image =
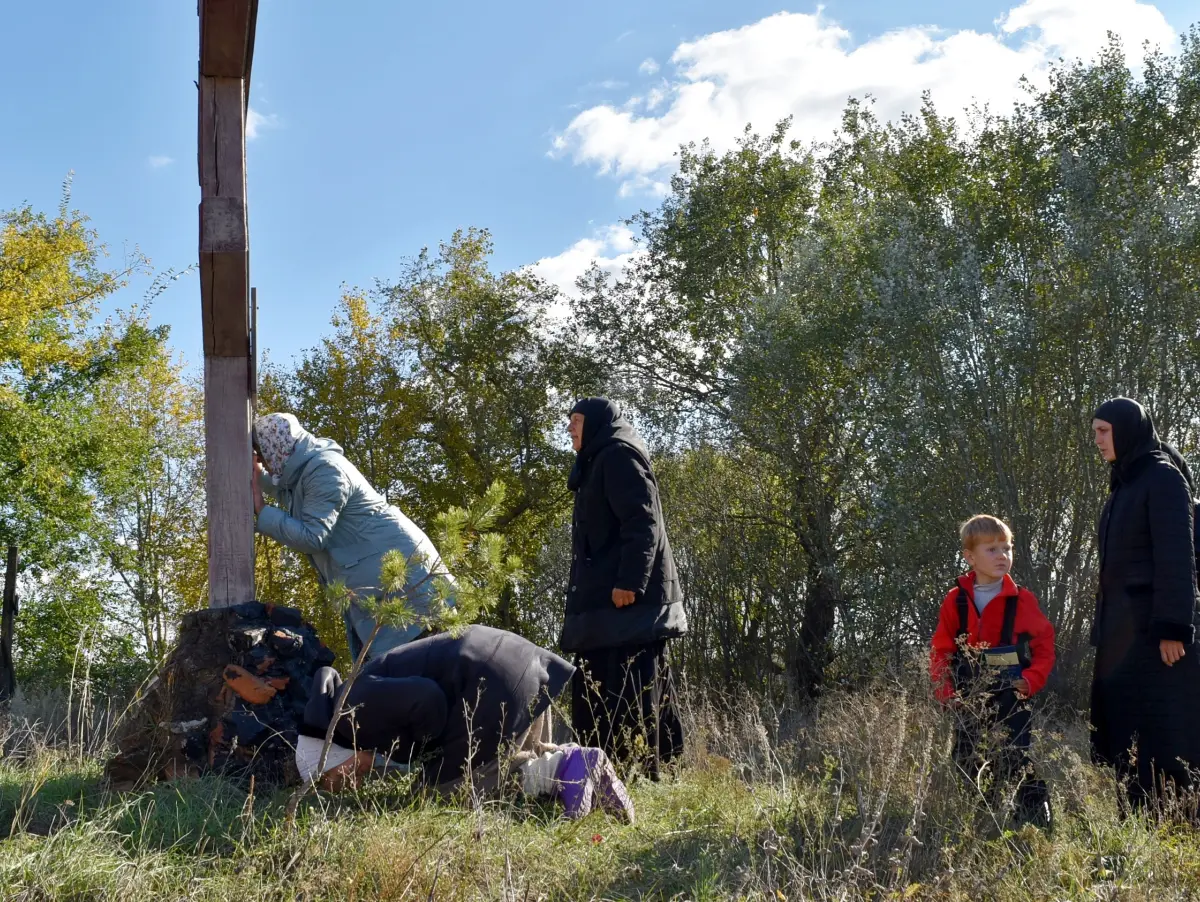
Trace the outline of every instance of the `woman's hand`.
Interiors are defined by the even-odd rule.
[[[1164,639],[1159,642],[1161,659],[1168,667],[1172,666],[1185,656],[1186,652],[1183,644],[1181,641]]]
[[[633,604],[635,600],[635,595],[634,591],[615,588],[612,591],[612,599],[613,603],[617,608],[621,608]]]
[[[1021,698],[1028,698],[1030,695],[1030,687],[1028,681],[1024,678],[1018,678],[1012,682],[1012,687]]]
[[[259,486],[259,473],[262,468],[255,457],[255,465],[252,471],[251,478],[251,483],[254,511],[256,518],[266,504]]]

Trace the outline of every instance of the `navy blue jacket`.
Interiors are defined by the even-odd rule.
[[[576,669],[561,657],[512,633],[475,624],[457,636],[442,634],[401,646],[369,662],[349,692],[346,707],[354,710],[341,717],[335,733],[337,744],[389,754],[397,761],[422,761],[424,779],[433,785],[460,777],[469,755],[475,768],[496,760],[502,744],[520,736],[566,687]],[[342,680],[333,668],[323,668],[315,675],[301,733],[323,739]]]

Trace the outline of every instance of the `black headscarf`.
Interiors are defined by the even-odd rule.
[[[591,462],[601,449],[615,443],[620,443],[628,446],[640,456],[646,466],[650,467],[649,453],[644,443],[615,402],[605,397],[591,397],[578,400],[569,413],[583,414],[584,420],[581,446],[568,479],[568,488],[576,492],[582,483]]]
[[[1112,475],[1110,488],[1114,488],[1128,477],[1134,464],[1147,454],[1161,453],[1181,472],[1188,484],[1190,490],[1194,491],[1195,485],[1189,466],[1177,449],[1160,439],[1150,415],[1139,402],[1125,397],[1117,397],[1104,402],[1096,411],[1093,418],[1111,423],[1113,434],[1113,445],[1116,458],[1112,465]]]

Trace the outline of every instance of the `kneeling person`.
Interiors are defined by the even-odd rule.
[[[469,780],[477,792],[496,790],[507,774],[518,772],[526,792],[562,796],[572,814],[585,814],[594,801],[632,819],[632,805],[602,751],[551,744],[550,707],[570,683],[576,668],[562,658],[510,632],[474,624],[458,635],[442,634],[403,645],[369,662],[349,691],[321,779],[322,788],[336,790],[351,785],[373,768],[377,754],[417,766],[423,783],[443,795],[453,793]],[[316,672],[297,745],[296,760],[302,780],[316,778],[320,753],[342,681],[337,671],[327,667]]]

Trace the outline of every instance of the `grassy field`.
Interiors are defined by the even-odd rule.
[[[1062,733],[1044,727],[1039,738],[1040,765],[1053,784],[1058,822],[1053,836],[1007,828],[1003,809],[990,810],[973,798],[947,765],[949,726],[928,701],[912,702],[898,689],[829,698],[812,719],[789,723],[743,712],[733,719],[707,711],[695,719],[692,760],[669,781],[633,785],[639,820],[629,827],[598,814],[575,823],[561,819],[554,806],[511,798],[474,805],[443,805],[415,797],[403,780],[377,780],[351,796],[309,798],[295,824],[286,823],[283,794],[252,797],[216,777],[185,781],[119,796],[104,791],[96,756],[26,742],[0,762],[0,900],[169,899],[173,900],[376,899],[644,899],[1167,900],[1200,898],[1200,842],[1194,832],[1169,820],[1117,819],[1111,780],[1081,761],[1083,731],[1077,727]]]

